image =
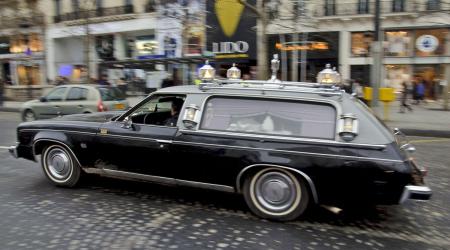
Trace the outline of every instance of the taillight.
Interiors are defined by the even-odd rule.
[[[426,167],[422,167],[420,170],[420,172],[421,172],[423,177],[426,177],[428,173],[428,169]]]
[[[97,108],[98,112],[102,112],[107,111],[106,105],[105,107],[102,102],[103,101],[99,101],[97,105]]]

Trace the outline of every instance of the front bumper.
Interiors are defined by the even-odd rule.
[[[424,201],[426,200],[430,200],[430,199],[432,195],[432,191],[429,187],[425,186],[406,185],[408,186],[405,186],[401,197],[399,201],[399,204],[401,204],[405,202],[405,201],[409,199],[416,200],[420,200]]]
[[[19,158],[17,148],[17,146],[12,146],[8,148],[8,150],[14,158]]]

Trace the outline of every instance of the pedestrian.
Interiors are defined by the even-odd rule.
[[[425,90],[425,84],[426,84],[425,80],[421,79],[417,82],[417,83],[414,89],[414,94],[415,104],[418,104],[421,103],[419,102],[424,100]]]
[[[168,78],[163,79],[161,86],[161,88],[164,88],[174,86],[174,82],[171,78],[167,77]]]
[[[106,76],[102,76],[102,77],[99,82],[99,85],[110,86],[110,83],[108,81]]]
[[[411,113],[413,110],[409,104],[408,103],[408,96],[409,92],[408,87],[406,83],[407,82],[402,82],[402,88],[401,99],[400,113],[404,113],[406,107]]]
[[[117,84],[118,88],[126,95],[127,89],[128,88],[127,83],[125,80],[125,78],[120,78],[119,80],[118,78]]]
[[[352,93],[356,94],[356,97],[360,100],[365,103],[363,88],[360,83],[356,80],[354,80],[352,86]]]

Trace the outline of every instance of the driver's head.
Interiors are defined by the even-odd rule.
[[[174,115],[179,114],[180,111],[182,107],[184,101],[181,99],[177,99],[179,98],[175,99],[172,102],[171,110],[171,114]]]

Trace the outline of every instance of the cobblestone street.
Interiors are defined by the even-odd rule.
[[[379,206],[375,208],[358,208],[335,214],[322,207],[317,207],[302,219],[287,223],[276,223],[259,219],[251,214],[240,196],[217,192],[186,188],[178,188],[89,176],[79,187],[71,189],[55,187],[49,183],[38,164],[21,159],[14,159],[5,148],[14,143],[15,126],[18,122],[18,113],[0,113],[0,199],[0,249],[418,249],[450,249],[450,191],[449,182],[450,178],[449,139],[414,137],[409,138],[417,149],[416,155],[418,163],[429,168],[427,183],[434,192],[431,202],[407,202],[401,206]]]

